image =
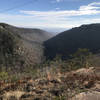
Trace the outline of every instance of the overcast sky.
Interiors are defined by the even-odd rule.
[[[100,0],[1,0],[0,3],[0,22],[3,22],[18,26],[23,27],[43,28],[48,29],[54,29],[52,30],[59,28],[57,29],[62,29],[64,30],[81,25],[82,24],[99,23],[100,23]]]

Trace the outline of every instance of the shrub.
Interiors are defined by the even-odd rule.
[[[0,80],[2,81],[3,80],[7,80],[8,78],[8,73],[6,72],[0,72]]]

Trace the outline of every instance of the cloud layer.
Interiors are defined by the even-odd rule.
[[[60,9],[56,9],[53,11],[27,11],[21,10],[19,14],[20,15],[5,14],[7,15],[3,14],[0,14],[0,21],[3,20],[1,21],[7,22],[11,24],[20,26],[25,27],[36,27],[40,28],[44,27],[57,28],[69,28],[81,25],[81,24],[85,24],[92,23],[100,22],[100,17],[99,19],[100,13],[100,2],[95,2],[91,3],[87,5],[80,6],[79,9],[75,10],[62,10],[59,8]],[[57,0],[57,2],[59,2],[62,0]]]
[[[92,3],[88,5],[82,6],[77,10],[69,10],[55,11],[19,11],[22,13],[35,16],[40,17],[52,17],[50,16],[55,17],[63,17],[76,16],[87,15],[100,14],[100,2],[96,3],[98,2],[93,2],[95,3]]]

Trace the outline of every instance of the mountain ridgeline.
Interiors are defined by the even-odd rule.
[[[32,66],[36,64],[39,64],[45,60],[45,56],[48,59],[52,59],[56,57],[56,55],[60,55],[63,57],[61,58],[67,59],[71,55],[76,52],[79,48],[86,48],[90,50],[91,52],[95,53],[99,52],[100,48],[100,24],[99,24],[81,25],[83,26],[73,28],[67,31],[61,33],[53,37],[53,35],[52,34],[40,29],[22,28],[15,27],[4,23],[0,23],[0,66],[16,66],[17,68],[21,66],[23,69],[23,66]]]
[[[4,66],[14,66],[18,67],[29,66],[39,63],[41,63],[43,58],[43,50],[44,48],[42,44],[43,44],[43,41],[45,41],[53,36],[49,33],[43,30],[39,29],[22,28],[15,27],[4,23],[0,23],[0,67],[1,65]]]
[[[79,48],[86,48],[90,50],[91,52],[95,52],[93,53],[99,52],[100,48],[100,24],[91,24],[89,25],[81,25],[83,26],[73,28],[67,31],[63,32],[48,40],[44,42],[44,45],[45,49],[44,53],[47,59],[52,59],[56,57],[56,55],[61,55],[64,59],[68,58],[71,54],[75,53]]]
[[[13,33],[14,34],[19,34],[24,40],[32,42],[42,43],[42,42],[47,40],[52,37],[52,34],[43,30],[39,29],[25,28],[21,28],[10,25],[4,23],[0,23],[0,27],[8,31]]]

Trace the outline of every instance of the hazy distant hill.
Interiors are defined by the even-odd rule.
[[[44,42],[45,50],[45,55],[46,57],[51,59],[55,57],[57,54],[61,55],[66,58],[67,57],[71,54],[77,51],[78,48],[87,48],[91,50],[89,51],[96,52],[100,50],[100,24],[91,24],[89,25],[81,25],[83,26],[73,28],[67,31],[63,32],[52,38]]]
[[[52,37],[52,34],[49,33],[43,30],[40,30],[40,29],[30,29],[30,28],[18,28],[18,27],[15,27],[4,23],[0,23],[0,43],[1,43],[0,48],[1,49],[0,53],[3,54],[2,56],[5,56],[7,52],[9,53],[7,54],[7,56],[11,54],[10,58],[12,58],[13,59],[13,57],[12,56],[15,56],[13,55],[13,50],[15,54],[15,51],[18,51],[16,52],[18,56],[19,55],[20,57],[17,59],[17,61],[15,61],[15,63],[18,63],[16,64],[17,67],[17,64],[18,64],[19,67],[21,65],[22,66],[22,65],[26,65],[27,66],[27,65],[30,66],[30,65],[33,65],[33,64],[40,63],[42,59],[43,60],[42,56],[43,57],[43,45],[42,45],[43,41],[47,40],[48,39]],[[4,50],[9,49],[8,51],[5,51],[5,53],[4,54],[2,52],[4,52]],[[14,47],[15,45],[19,46],[16,48]],[[16,44],[15,44],[15,41],[16,41]],[[0,58],[1,58],[1,55],[0,55]],[[6,44],[4,45],[4,43]],[[10,50],[10,52],[8,52]],[[7,62],[7,60],[5,62]],[[9,57],[8,57],[9,60]],[[6,36],[5,35],[6,34]],[[5,42],[3,43],[3,42]],[[2,46],[4,46],[2,47]],[[4,49],[3,48],[4,48]],[[3,58],[3,57],[2,58]],[[13,62],[13,61],[12,61]],[[4,63],[4,62],[3,63]]]
[[[15,33],[13,34],[17,34],[21,35],[22,38],[28,41],[34,42],[41,43],[46,40],[52,37],[52,34],[43,30],[39,29],[25,28],[20,28],[9,25],[4,23],[0,23],[0,26],[9,31]]]

